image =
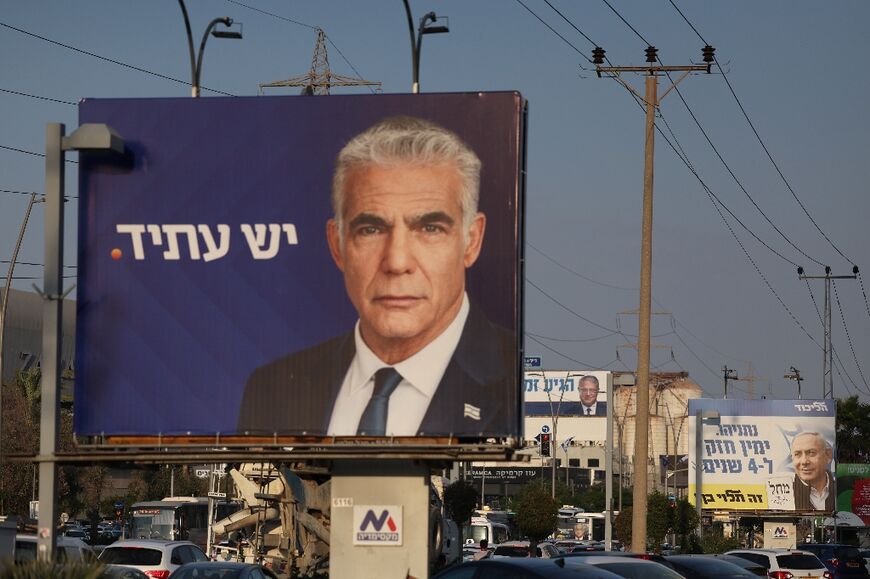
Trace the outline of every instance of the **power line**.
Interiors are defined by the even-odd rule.
[[[0,149],[4,149],[7,150],[44,158],[45,154],[9,146],[5,145],[0,145]],[[73,160],[69,159],[64,160],[69,163],[78,164],[78,161]]]
[[[72,46],[8,24],[0,21],[0,26],[4,27],[63,48],[93,57],[101,60],[163,79],[190,86],[190,82],[179,79],[120,61]],[[232,94],[200,85],[200,88],[209,91],[227,96],[236,96]]]
[[[515,0],[518,3],[556,35],[566,44],[572,48],[576,52],[582,56],[591,64],[592,60],[582,51],[579,49],[566,38],[545,21],[537,14],[533,11],[521,0]]]
[[[866,311],[870,317],[870,303],[868,303],[868,299],[863,282],[860,270],[856,273],[859,283],[860,287],[864,300]]]
[[[551,347],[532,336],[526,333],[526,337],[537,343],[546,349],[586,368],[596,370],[605,370],[607,366],[611,365],[613,361],[601,367],[578,360],[577,359]]]
[[[525,334],[541,339],[558,342],[579,343],[596,341],[608,338],[617,334],[617,332],[611,332],[602,336],[591,338],[559,338],[537,334],[532,332],[526,331]]]
[[[768,148],[764,142],[742,103],[734,90],[727,76],[718,61],[716,59],[715,64],[744,117],[769,160],[786,187],[809,220],[820,234],[831,246],[838,254],[851,264],[856,263],[847,257],[831,240],[822,230],[815,220],[810,214],[803,203],[799,198],[770,152]],[[676,5],[673,0],[668,0],[695,33],[706,44],[708,44],[694,26],[689,21],[685,15]]]
[[[556,299],[541,288],[532,281],[527,278],[525,281],[549,299],[570,313],[592,325],[606,331],[618,334],[623,335],[621,331],[600,324],[578,313]]]
[[[856,355],[854,347],[851,339],[843,309],[839,297],[836,282],[832,280],[832,287],[837,305],[840,313],[846,337],[855,363],[862,381],[866,387],[870,388],[865,377],[860,364]]]
[[[560,11],[555,7],[551,3],[549,0],[543,0],[547,5],[561,17],[576,31],[593,46],[597,46],[597,44],[587,35],[581,30],[569,19]]]
[[[26,262],[18,260],[16,262],[16,266],[35,266],[42,267],[45,265],[41,263],[30,262]],[[9,264],[11,263],[11,260],[0,259],[0,263]],[[70,268],[74,269],[77,268],[77,265],[64,265],[63,268]]]
[[[77,106],[77,103],[69,101],[62,100],[26,93],[12,90],[8,89],[0,88],[0,92],[42,100],[73,106]]]
[[[626,26],[633,31],[636,36],[643,42],[648,46],[652,46],[650,42],[649,42],[629,23],[627,21],[619,12],[615,10],[611,4],[606,0],[602,0]]]
[[[635,292],[639,289],[619,286],[601,282],[586,276],[562,264],[526,240],[525,244],[546,259],[566,271],[588,282],[607,288]]]

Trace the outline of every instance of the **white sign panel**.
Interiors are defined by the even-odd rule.
[[[796,525],[792,523],[777,521],[764,521],[764,548],[774,548],[795,549],[797,544],[796,529]]]
[[[526,433],[555,432],[553,417],[558,417],[557,444],[570,437],[582,444],[590,442],[602,442],[606,440],[607,399],[608,389],[612,388],[612,373],[600,371],[568,370],[526,371],[524,375],[524,423]]]
[[[403,539],[402,505],[354,505],[353,510],[353,545],[366,546],[401,546]]]
[[[767,478],[766,485],[766,489],[769,508],[773,510],[787,510],[791,511],[795,510],[795,502],[793,490],[793,475],[779,475]]]

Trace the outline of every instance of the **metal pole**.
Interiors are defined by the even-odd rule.
[[[695,495],[696,511],[698,516],[700,529],[700,521],[702,510],[702,494],[701,490],[702,478],[702,467],[703,461],[702,457],[703,449],[703,426],[702,411],[697,410],[695,414]]]
[[[403,0],[405,10],[408,22],[408,26],[410,35],[410,39],[412,56],[412,93],[419,93],[419,88],[417,85],[417,68],[418,62],[416,41],[412,15],[408,0]]]
[[[191,72],[191,77],[192,97],[199,97],[199,92],[197,77],[196,55],[194,51],[194,47],[192,33],[188,13],[185,5],[184,0],[178,0],[181,9],[183,14],[188,43]]]
[[[37,560],[48,562],[52,560],[56,542],[57,523],[56,506],[57,466],[55,460],[55,454],[58,444],[59,393],[61,357],[63,240],[64,232],[64,162],[63,141],[66,127],[60,123],[48,123],[46,129],[45,220],[45,242],[43,302],[43,333],[41,371],[41,402],[39,474],[39,509],[37,547]]]
[[[826,268],[824,302],[825,300],[825,324],[824,347],[823,376],[823,398],[833,398],[832,367],[832,338],[831,309],[831,301],[830,297],[831,291],[831,283],[830,268]]]
[[[615,412],[612,374],[610,374],[607,385],[607,409],[606,422],[607,434],[605,442],[606,447],[605,462],[605,469],[606,473],[605,484],[605,550],[612,550],[612,536],[613,484],[613,434],[614,416]],[[620,480],[621,478],[621,469],[620,467]]]
[[[485,463],[481,468],[482,477],[481,478],[481,509],[483,509],[485,505]]]
[[[194,74],[193,97],[200,97],[200,83],[204,50],[208,37],[211,31],[218,23],[222,23],[228,27],[232,25],[232,19],[225,17],[219,17],[213,19],[206,28],[200,43]]]
[[[651,71],[647,77],[645,94],[646,108],[645,160],[644,179],[640,290],[638,351],[637,360],[637,382],[635,446],[635,473],[633,491],[632,550],[638,553],[646,552],[647,535],[648,471],[649,386],[651,292],[652,231],[655,111],[657,103],[657,77]]]
[[[556,467],[557,459],[556,461],[557,435],[557,420],[553,420],[553,432],[550,443],[551,447],[550,458],[551,456],[551,470],[552,474],[551,481],[551,497],[555,498]]]
[[[2,441],[4,440],[2,436],[2,391],[3,377],[5,369],[4,364],[4,353],[6,320],[8,309],[9,298],[14,271],[23,238],[33,206],[36,202],[37,193],[32,193],[21,224],[19,230],[7,273],[2,303],[0,307],[0,457],[2,457]]]

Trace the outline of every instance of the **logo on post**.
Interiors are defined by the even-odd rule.
[[[353,545],[360,545],[400,546],[402,542],[402,505],[360,505],[354,507]]]

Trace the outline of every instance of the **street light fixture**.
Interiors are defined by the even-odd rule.
[[[418,29],[415,35],[412,15],[408,0],[403,0],[408,22],[411,43],[412,57],[412,94],[419,94],[419,73],[420,57],[422,45],[422,36],[426,34],[449,33],[449,27],[447,24],[441,25],[435,25],[438,19],[437,15],[433,12],[429,12],[420,20]]]
[[[720,424],[721,417],[718,411],[712,410],[697,410],[695,414],[695,503],[697,515],[700,523],[702,512],[702,484],[703,462],[703,426],[710,425],[716,426]]]
[[[241,23],[239,29],[235,29],[231,28],[234,22],[232,18],[228,17],[221,17],[215,18],[208,24],[202,38],[197,56],[194,50],[193,38],[188,13],[183,0],[178,0],[184,19],[186,30],[191,68],[191,75],[192,97],[200,97],[200,83],[203,55],[204,50],[209,34],[217,38],[242,39]],[[226,27],[225,29],[219,29],[215,28],[219,23]]]

